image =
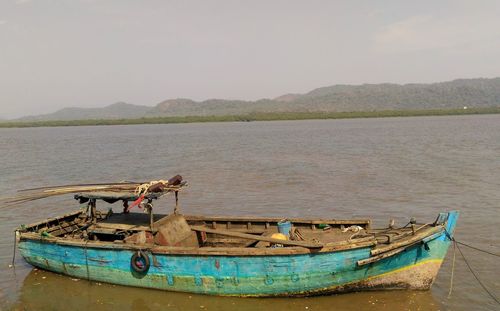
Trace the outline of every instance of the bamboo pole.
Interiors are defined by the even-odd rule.
[[[19,190],[21,194],[12,197],[2,198],[0,201],[3,202],[3,207],[7,207],[49,197],[73,193],[104,192],[117,193],[123,192],[136,193],[139,188],[141,192],[146,193],[152,188],[152,192],[165,194],[174,191],[178,191],[186,184],[182,182],[182,176],[177,176],[166,182],[162,181],[155,183],[156,182],[146,183],[134,182],[106,183],[86,184],[66,185],[47,187],[43,187]],[[173,180],[173,184],[170,184],[170,180]]]

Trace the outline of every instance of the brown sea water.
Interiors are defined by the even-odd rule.
[[[439,212],[454,209],[461,210],[456,239],[500,254],[500,115],[468,116],[232,123],[10,129],[0,129],[0,196],[13,195],[17,189],[59,184],[129,180],[153,180],[181,174],[191,185],[181,196],[181,210],[185,213],[296,217],[371,218],[379,225],[386,225],[391,217],[403,226],[412,215],[420,221],[432,221]],[[50,199],[20,206],[0,209],[0,309],[31,310],[276,310],[493,310],[499,307],[486,295],[457,253],[453,294],[448,298],[452,256],[451,248],[431,291],[382,291],[307,298],[276,298],[262,299],[224,298],[123,287],[78,280],[39,270],[34,270],[17,255],[14,269],[8,267],[12,257],[15,226],[76,210],[79,206],[71,197]],[[500,297],[500,258],[462,248],[471,265],[492,293]],[[172,210],[172,198],[165,198],[156,204],[158,213]]]

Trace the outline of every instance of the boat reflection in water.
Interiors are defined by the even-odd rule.
[[[172,310],[218,310],[222,311],[247,310],[251,311],[260,310],[307,310],[329,310],[333,308],[344,311],[369,309],[373,311],[400,310],[427,310],[431,311],[442,309],[430,291],[378,291],[314,297],[306,298],[268,298],[264,299],[254,298],[219,297],[134,288],[69,278],[61,275],[41,270],[34,269],[25,277],[21,290],[21,295],[12,310],[117,310],[125,311]]]

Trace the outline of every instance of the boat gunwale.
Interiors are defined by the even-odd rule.
[[[334,244],[326,244],[321,248],[309,248],[298,246],[294,246],[279,248],[255,248],[233,247],[192,247],[170,246],[162,246],[151,244],[130,244],[102,241],[95,241],[73,240],[61,237],[42,236],[39,232],[27,231],[38,226],[70,217],[79,217],[77,216],[85,211],[81,209],[74,212],[57,217],[53,217],[16,229],[17,236],[20,242],[24,240],[29,240],[75,247],[102,249],[125,250],[135,251],[136,250],[145,250],[155,254],[183,255],[222,256],[258,256],[291,255],[327,253],[344,251],[363,248],[371,248],[370,253],[377,249],[377,240],[345,241],[338,242]],[[251,221],[263,223],[268,222],[274,223],[284,218],[239,216],[235,217],[227,216],[183,215],[187,220],[194,221],[199,221],[244,222]],[[295,223],[312,225],[319,224],[331,224],[340,225],[365,224],[368,228],[371,222],[369,219],[361,220],[312,219],[290,218],[289,220]],[[417,243],[440,230],[441,225],[434,226],[430,233],[425,231],[412,236],[412,243]]]
[[[138,250],[148,251],[154,254],[197,256],[260,256],[293,255],[320,254],[370,248],[370,254],[367,256],[375,256],[371,254],[377,244],[377,240],[355,242],[346,244],[326,245],[322,248],[312,249],[301,247],[265,248],[220,247],[190,247],[168,246],[160,246],[152,244],[129,244],[99,241],[79,241],[56,237],[44,237],[37,233],[31,232],[19,232],[19,241],[30,240],[44,243],[48,243],[81,248],[121,250],[137,251]],[[444,234],[443,226],[438,226],[427,232],[422,232],[414,236],[405,243],[399,245],[405,247],[412,246],[430,236]],[[388,249],[379,253],[385,253],[391,249]]]

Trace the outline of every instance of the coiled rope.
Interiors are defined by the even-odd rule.
[[[138,186],[137,187],[134,192],[135,195],[139,196],[143,194],[147,194],[149,190],[150,187],[154,185],[161,184],[164,186],[168,186],[169,184],[169,182],[164,180],[160,180],[156,181],[152,181],[148,183],[144,183]]]

